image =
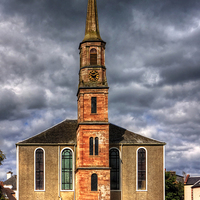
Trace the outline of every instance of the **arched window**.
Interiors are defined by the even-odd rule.
[[[140,190],[146,190],[146,149],[144,148],[139,148],[137,152],[137,189]]]
[[[35,150],[35,190],[44,190],[44,150],[41,148],[39,148]]]
[[[97,65],[97,50],[94,48],[93,47],[90,51],[90,65]]]
[[[109,154],[109,166],[111,167],[110,178],[110,184],[111,190],[119,190],[120,188],[120,165],[119,150],[115,148],[111,148],[113,149],[110,149]]]
[[[95,137],[95,139],[92,137],[90,137],[89,142],[89,151],[90,155],[98,155],[99,151],[99,141],[98,137]]]
[[[90,155],[93,155],[93,137],[90,137]]]
[[[98,183],[97,173],[96,175],[95,173],[91,175],[91,191],[97,191]]]
[[[73,165],[72,150],[68,149],[64,149],[62,152],[62,190],[72,190],[73,188],[73,172],[72,174],[73,169]]]
[[[98,137],[95,137],[95,155],[98,155]]]

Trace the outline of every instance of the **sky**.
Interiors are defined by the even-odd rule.
[[[166,143],[165,169],[175,171],[180,175],[184,172],[193,176],[200,175],[200,43],[200,0],[97,0],[100,31],[101,37],[106,43],[106,58],[107,78],[109,86],[109,121],[134,132]],[[84,37],[87,6],[87,0],[0,0],[0,149],[6,154],[7,158],[0,167],[0,180],[6,180],[6,173],[11,169],[16,175],[16,143],[35,135],[66,119],[77,119],[77,99],[76,95],[78,86],[79,60],[79,52],[78,48]]]

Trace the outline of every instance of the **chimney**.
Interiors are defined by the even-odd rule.
[[[184,184],[186,184],[190,176],[188,173],[185,180],[184,179]]]
[[[7,171],[7,179],[11,178],[13,173],[14,172],[9,171],[8,173]]]

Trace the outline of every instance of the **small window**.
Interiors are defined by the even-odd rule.
[[[97,98],[96,97],[92,97],[91,100],[91,113],[97,113],[97,104],[96,100]]]
[[[138,181],[138,190],[146,190],[146,150],[144,148],[140,148],[138,151],[138,175],[137,173]]]
[[[110,148],[109,155],[109,165],[111,169],[110,174],[110,184],[111,190],[119,190],[120,188],[120,165],[119,150],[114,148],[112,148],[111,150]]]
[[[91,175],[91,191],[97,191],[97,187],[98,183],[97,174],[96,175],[95,173]]]
[[[93,137],[90,137],[90,155],[93,155]]]
[[[95,155],[98,155],[98,137],[96,137],[95,140]]]
[[[43,149],[39,148],[41,149],[37,149],[35,153],[35,189],[38,190],[44,190],[44,154]]]
[[[62,153],[62,190],[72,190],[73,182],[73,176],[72,171],[73,167],[72,150],[68,149],[64,149]]]
[[[90,52],[90,65],[97,65],[97,50],[94,48],[92,48]]]

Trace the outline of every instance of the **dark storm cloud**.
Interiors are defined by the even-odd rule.
[[[166,83],[174,84],[179,83],[198,80],[200,79],[200,64],[199,62],[198,66],[185,66],[184,70],[182,66],[176,67],[170,67],[166,69],[161,72],[161,75],[164,80],[162,80]]]
[[[22,117],[27,117],[26,111],[24,110],[29,109],[40,109],[46,107],[46,100],[45,93],[40,89],[34,89],[26,91],[25,91],[20,95],[18,95],[10,90],[6,89],[2,89],[4,90],[0,90],[0,105],[1,103],[0,112],[0,116],[1,120],[6,120],[10,119],[11,120],[15,120]]]
[[[0,106],[1,104],[0,111],[0,119],[5,119],[10,115],[12,115],[12,112],[15,108],[16,110],[17,104],[17,99],[14,93],[10,91],[5,90],[1,90],[3,91],[0,91],[0,97],[1,95],[0,102]]]
[[[175,170],[180,174],[184,171],[187,173],[200,174],[199,165],[199,158],[200,112],[199,108],[200,92],[199,88],[200,72],[200,16],[199,12],[200,2],[195,0],[165,0],[161,1],[155,0],[126,0],[122,1],[118,0],[97,0],[98,8],[100,31],[102,39],[106,41],[106,57],[107,77],[109,85],[109,120],[113,123],[146,136],[166,142],[166,169]],[[87,1],[73,0],[43,0],[39,1],[33,0],[2,0],[0,4],[0,75],[0,133],[1,137],[0,142],[1,149],[7,153],[7,159],[4,163],[0,179],[4,177],[10,166],[15,171],[15,143],[32,136],[67,118],[76,119],[76,95],[78,83],[79,61],[78,46],[84,36]]]
[[[53,0],[45,1],[47,0],[42,1],[38,1],[32,0],[33,1],[15,0],[9,0],[4,2],[2,11],[9,17],[16,17],[14,16],[22,17],[27,25],[31,30],[35,34],[39,34],[43,37],[53,38],[53,39],[61,42],[66,39],[72,41],[76,40],[78,35],[80,36],[79,32],[75,31],[75,27],[80,26],[84,27],[84,24],[79,20],[82,16],[87,6],[84,1],[71,0],[65,1],[59,1]],[[85,7],[85,9],[81,8]]]

